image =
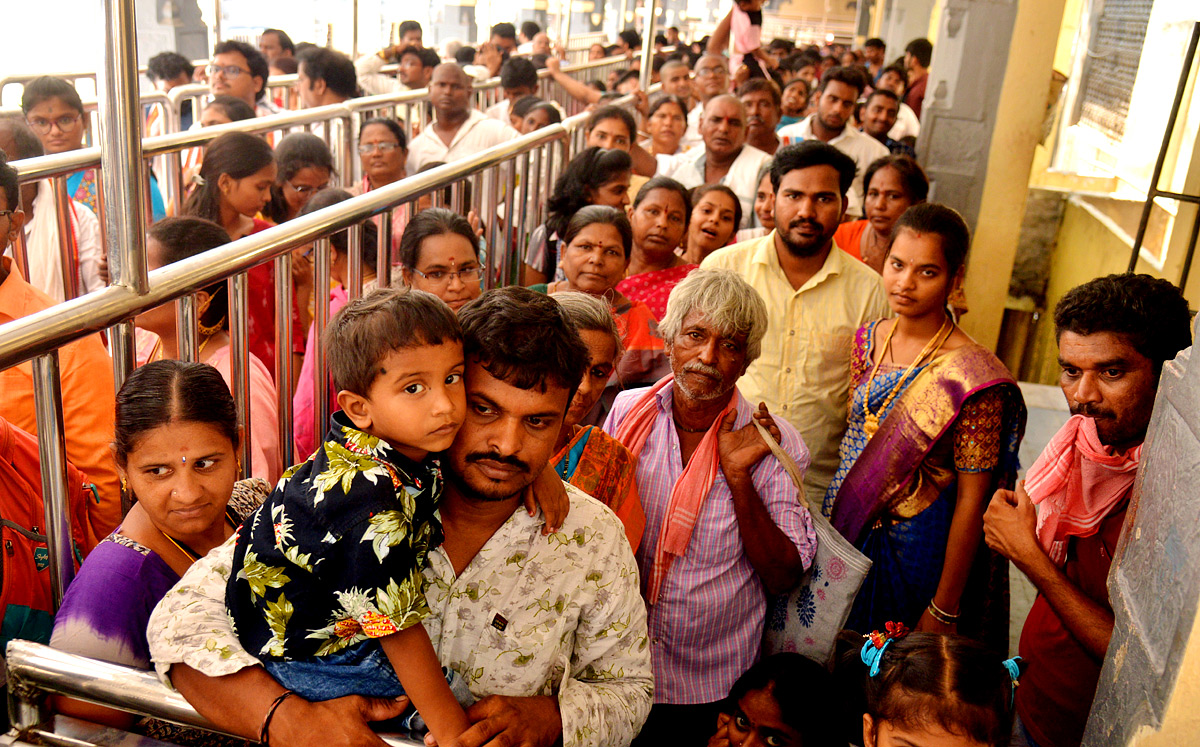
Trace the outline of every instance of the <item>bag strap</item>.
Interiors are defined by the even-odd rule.
[[[803,507],[811,512],[811,507],[805,495],[801,470],[794,460],[782,447],[764,426],[757,419],[752,417],[751,420],[770,449],[772,453],[791,478],[798,490],[798,500]]]

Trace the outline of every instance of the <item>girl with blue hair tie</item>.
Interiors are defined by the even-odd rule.
[[[1021,667],[1020,658],[1001,660],[993,650],[965,636],[931,633],[909,633],[901,623],[888,623],[884,630],[856,639],[843,651],[836,678],[863,696],[854,706],[861,718],[861,743],[865,747],[898,747],[905,744],[927,747],[1004,747],[1010,744],[1014,717],[1014,698]]]

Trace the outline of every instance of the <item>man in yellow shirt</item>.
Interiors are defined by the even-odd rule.
[[[799,431],[811,454],[812,462],[804,478],[806,496],[813,505],[819,505],[838,465],[838,449],[846,427],[850,351],[856,329],[871,320],[891,315],[879,275],[835,246],[832,238],[846,209],[848,192],[856,171],[855,162],[836,148],[815,140],[779,149],[774,159],[771,177],[776,194],[774,212],[776,228],[766,236],[721,249],[706,258],[701,267],[729,269],[739,272],[765,300],[770,320],[760,355],[738,382],[739,389],[750,402],[765,402],[773,414],[783,417]]]

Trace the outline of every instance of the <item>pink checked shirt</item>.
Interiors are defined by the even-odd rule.
[[[648,607],[656,703],[687,704],[710,703],[726,697],[734,681],[759,658],[766,608],[765,592],[745,552],[739,533],[730,490],[720,470],[701,511],[685,556],[675,559],[664,582],[659,603]],[[637,464],[636,482],[646,515],[646,532],[636,556],[644,584],[660,535],[671,490],[683,470],[671,406],[673,384],[668,384],[659,394],[659,412]],[[807,570],[816,551],[816,539],[808,513],[797,501],[797,491],[786,472],[770,454],[751,471],[755,488],[775,523],[795,545]],[[794,428],[777,417],[783,447],[803,470],[809,465],[809,451]],[[644,390],[632,390],[618,395],[603,430],[612,435]],[[735,429],[750,424],[753,406],[738,393]]]

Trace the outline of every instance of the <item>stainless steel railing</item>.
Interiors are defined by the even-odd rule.
[[[225,734],[197,712],[180,694],[164,685],[154,673],[71,654],[29,641],[13,640],[6,649],[10,720],[18,738],[48,744],[112,744],[112,732],[94,742],[83,734],[77,734],[73,739],[54,723],[54,713],[47,702],[50,695],[60,695],[189,727]],[[405,736],[380,735],[385,742],[396,747],[416,746],[423,743]],[[72,720],[76,731],[86,731],[87,723]]]

